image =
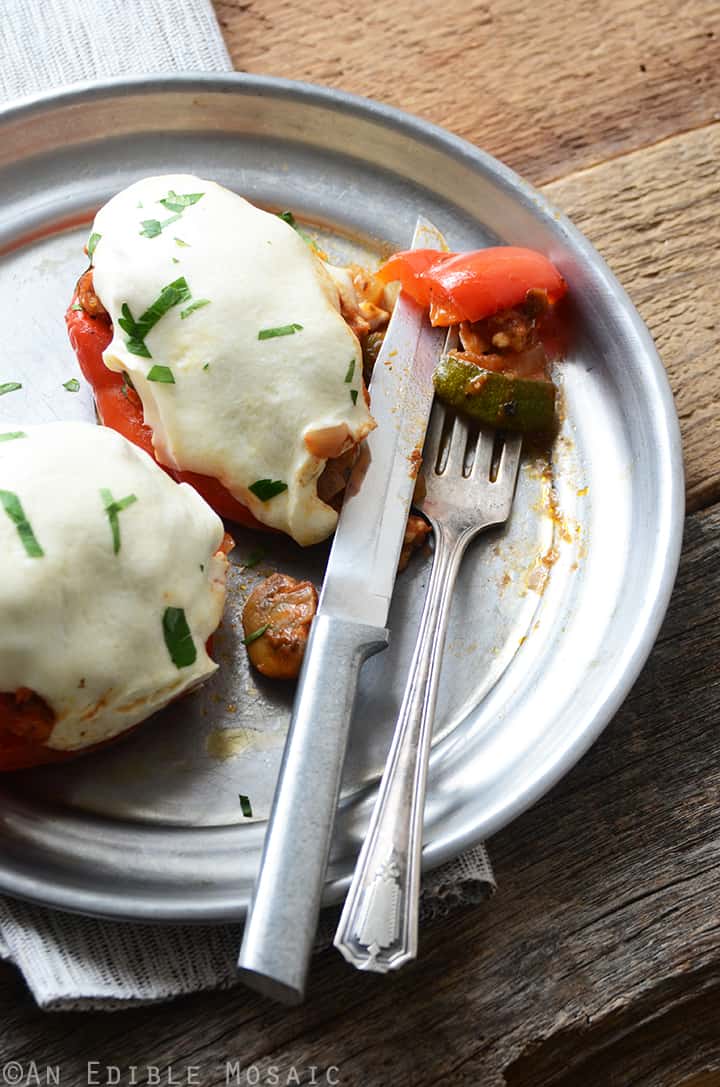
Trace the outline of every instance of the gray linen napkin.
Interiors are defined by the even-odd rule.
[[[49,1010],[88,1009],[110,1010],[168,999],[186,993],[236,984],[235,964],[242,926],[156,926],[121,923],[61,913],[11,899],[0,899],[0,957],[13,962],[21,971],[39,1006]],[[0,16],[0,103],[69,83],[118,75],[170,71],[227,71],[233,69],[209,0],[3,0]],[[455,906],[479,902],[494,890],[495,882],[486,850],[481,845],[424,877],[420,917],[426,920],[446,913]],[[335,911],[328,911],[321,921],[316,945],[319,950],[331,943]]]

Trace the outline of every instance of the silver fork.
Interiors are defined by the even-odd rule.
[[[446,411],[435,401],[423,453],[427,494],[420,507],[432,525],[436,550],[410,671],[379,793],[333,942],[346,959],[359,969],[385,973],[417,957],[418,911],[425,791],[436,699],[452,594],[461,559],[470,541],[483,530],[504,523],[509,516],[516,484],[522,440],[518,435],[501,439],[493,430],[475,429],[465,419]]]

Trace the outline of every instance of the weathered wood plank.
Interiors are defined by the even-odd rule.
[[[37,1059],[63,1064],[63,1087],[85,1084],[87,1059],[128,1067],[132,1063],[171,1064],[178,1075],[189,1065],[200,1065],[203,1084],[224,1084],[226,1059],[257,1069],[261,1083],[271,1082],[270,1069],[277,1066],[283,1084],[296,1068],[301,1082],[311,1082],[310,1067],[338,1067],[342,1087],[419,1087],[437,1083],[521,1087],[570,1087],[575,1084],[674,1087],[720,1065],[720,927],[717,916],[717,886],[720,873],[720,781],[716,729],[720,703],[720,581],[720,508],[689,517],[679,583],[657,646],[628,702],[593,750],[549,796],[491,842],[501,890],[491,904],[453,916],[424,933],[419,963],[387,980],[355,974],[332,952],[321,956],[314,969],[308,1004],[286,1011],[239,989],[113,1015],[45,1015],[36,1011],[11,968],[0,969],[0,1061]]]
[[[657,146],[618,157],[545,186],[545,190],[599,246],[649,323],[670,374],[681,417],[687,460],[689,509],[706,505],[720,495],[720,433],[717,422],[720,373],[714,359],[717,334],[713,295],[720,255],[720,177],[717,170],[720,130],[713,125],[664,140],[679,129],[691,129],[720,116],[720,7],[711,0],[694,0],[681,6],[614,0],[600,7],[586,0],[574,6],[571,20],[561,0],[534,7],[508,2],[498,7],[476,2],[453,9],[451,33],[434,6],[372,1],[363,8],[362,34],[339,0],[324,0],[321,13],[306,0],[290,6],[275,0],[216,0],[216,8],[238,68],[331,84],[388,101],[430,118],[492,151],[537,182],[659,140]]]
[[[629,292],[649,326],[669,374],[680,418],[685,452],[689,509],[696,509],[720,498],[720,368],[717,361],[719,324],[715,296],[720,277],[720,124],[668,139],[654,147],[619,158],[545,186],[544,192],[563,209],[598,247]]]
[[[432,120],[473,141],[539,183],[684,130],[718,119],[720,76],[720,10],[714,0],[690,0],[680,5],[665,0],[651,5],[644,0],[579,0],[570,7],[561,0],[532,5],[515,0],[498,3],[476,0],[451,6],[370,0],[354,11],[341,0],[284,2],[280,0],[215,0],[215,7],[237,69],[326,84],[382,100]]]

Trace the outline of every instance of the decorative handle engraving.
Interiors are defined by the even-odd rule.
[[[435,525],[435,558],[421,618],[419,634],[393,739],[377,799],[333,943],[350,963],[361,969],[384,973],[416,957],[420,876],[425,786],[438,682],[452,589],[467,539],[448,538],[440,526]]]
[[[369,955],[368,969],[372,969],[371,963],[375,961],[379,953],[395,944],[398,937],[401,902],[400,870],[394,851],[389,858],[380,864],[371,882],[364,890],[360,904],[354,934],[358,942],[366,947]]]

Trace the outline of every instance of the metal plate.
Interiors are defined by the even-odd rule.
[[[586,240],[537,193],[497,161],[439,129],[385,107],[325,89],[275,80],[237,75],[118,81],[48,97],[0,112],[0,325],[4,330],[0,381],[23,380],[23,390],[0,399],[0,423],[93,417],[90,392],[67,393],[61,383],[78,372],[65,335],[63,312],[84,260],[81,251],[94,210],[115,192],[142,175],[181,170],[213,178],[265,206],[290,209],[313,224],[333,256],[376,257],[384,246],[405,247],[419,211],[434,221],[457,250],[498,240],[542,249],[559,265],[571,287],[567,357],[560,369],[565,419],[549,465],[526,459],[511,521],[505,531],[483,537],[464,562],[454,606],[429,779],[424,862],[433,867],[496,830],[542,794],[591,744],[625,697],[656,637],[676,572],[682,528],[683,482],[678,426],[665,374],[646,329],[621,288]],[[235,568],[229,612],[216,645],[222,669],[214,681],[115,747],[71,765],[5,776],[0,783],[0,890],[76,911],[147,920],[218,921],[243,915],[250,895],[293,692],[250,674],[239,638],[238,610],[250,585],[275,567],[321,581],[325,552],[266,538],[267,559],[252,571]],[[362,683],[325,901],[337,900],[346,888],[398,707],[428,572],[428,562],[417,557],[399,580],[390,619],[392,648],[367,663]],[[238,531],[237,563],[258,545],[258,536]],[[237,794],[250,795],[255,819],[244,820]]]

